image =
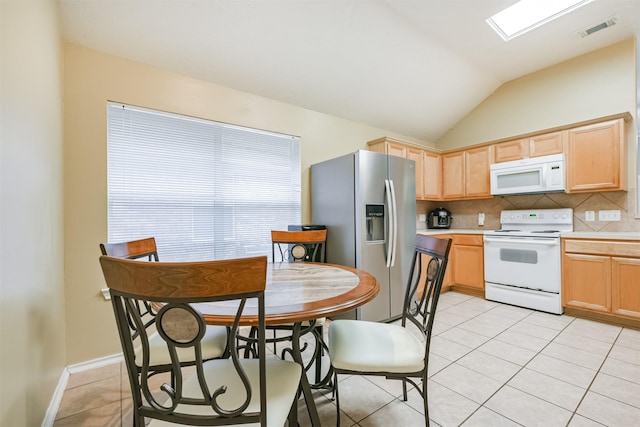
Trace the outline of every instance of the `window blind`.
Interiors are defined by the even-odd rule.
[[[271,256],[271,229],[286,230],[289,224],[299,224],[301,216],[301,189],[300,140],[296,137],[108,102],[108,238],[111,243],[155,236],[161,261],[179,261],[223,259],[261,255]]]

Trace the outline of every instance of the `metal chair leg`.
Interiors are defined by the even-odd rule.
[[[337,407],[336,414],[337,418],[336,423],[336,427],[340,427],[340,409],[339,400],[338,381],[338,377],[337,372],[334,371],[334,385],[332,393],[332,400],[334,400],[336,404],[336,409]]]

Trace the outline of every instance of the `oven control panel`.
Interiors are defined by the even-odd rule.
[[[565,209],[555,209],[533,210],[506,210],[501,212],[501,223],[544,223],[548,224],[553,223],[561,223],[572,222],[572,209],[567,208]]]
[[[570,208],[564,208],[560,209],[546,209],[524,210],[505,210],[501,212],[500,222],[505,229],[518,225],[526,227],[529,226],[553,225],[560,230],[571,230],[573,226],[573,210]]]

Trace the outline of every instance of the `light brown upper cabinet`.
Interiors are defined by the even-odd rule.
[[[424,189],[423,199],[428,200],[440,200],[442,197],[442,154],[424,150],[423,153],[423,167]]]
[[[626,190],[624,128],[623,118],[570,129],[568,131],[568,141],[566,157],[567,192],[582,192],[620,190]]]
[[[434,149],[423,149],[413,144],[386,137],[367,142],[369,150],[414,160],[416,165],[416,200],[458,200],[490,198],[490,164],[561,153],[565,153],[566,189],[567,193],[622,190],[626,190],[624,117],[583,126],[553,131],[492,144],[490,143],[473,148],[444,152]]]
[[[386,154],[392,155],[400,157],[406,158],[407,152],[407,148],[401,144],[392,142],[389,142],[385,145],[387,145],[387,150]]]
[[[491,149],[490,145],[465,151],[465,198],[486,198],[491,197],[490,188],[490,171]]]
[[[494,144],[493,155],[493,163],[499,163],[509,161],[519,160],[528,157],[528,147],[526,144],[526,140],[522,139],[521,139]]]
[[[368,142],[369,150],[373,151],[405,158],[407,157],[407,146],[401,142],[390,138],[384,137]]]
[[[467,150],[450,153],[446,153],[442,155],[443,168],[442,179],[442,199],[457,199],[490,198],[489,166],[491,161],[491,146],[484,146]]]
[[[442,195],[443,199],[462,199],[465,195],[465,181],[464,177],[465,165],[465,151],[459,151],[461,152],[447,153],[442,155]]]
[[[424,175],[424,165],[423,150],[411,147],[406,147],[406,159],[414,160],[415,164],[416,186],[416,199],[424,199],[424,186],[425,182]]]
[[[421,200],[440,200],[441,190],[441,157],[440,153],[424,150],[406,143],[386,137],[367,142],[369,150],[414,160],[415,164],[416,184],[416,199]]]
[[[499,143],[493,145],[493,163],[499,163],[508,161],[519,160],[531,157],[536,157],[560,153],[564,152],[565,140],[567,135],[566,131],[560,131]]]
[[[535,136],[527,138],[525,140],[527,144],[529,152],[529,157],[536,157],[562,153],[565,151],[567,132],[565,131],[559,131]]]

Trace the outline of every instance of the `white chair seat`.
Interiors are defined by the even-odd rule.
[[[222,326],[208,326],[202,341],[202,356],[204,360],[219,358],[224,354],[227,344],[227,329]],[[160,366],[170,364],[171,360],[166,343],[157,332],[150,336],[149,340],[150,348],[150,366]],[[182,361],[195,361],[195,354],[193,348],[177,348],[178,358]],[[138,347],[135,352],[136,364],[141,367],[142,348]]]
[[[425,344],[407,329],[398,325],[356,320],[335,320],[329,326],[329,351],[332,364],[336,369],[364,372],[382,372],[403,373],[420,372],[424,366]]]
[[[267,426],[284,426],[297,393],[301,374],[301,366],[295,362],[285,361],[277,359],[267,359],[266,365],[267,415]],[[231,359],[217,359],[209,361],[204,364],[204,372],[211,393],[222,385],[227,385],[227,392],[221,395],[217,402],[225,409],[234,409],[245,400],[244,387],[238,376]],[[241,359],[240,362],[249,377],[252,390],[252,397],[246,412],[259,411],[260,405],[259,370],[258,359]],[[184,381],[184,397],[201,397],[202,393],[195,373]],[[183,412],[200,415],[210,415],[215,412],[210,407],[202,405],[184,405],[178,405],[176,412]],[[148,426],[168,426],[179,425],[154,419]],[[245,425],[258,427],[259,423]]]

